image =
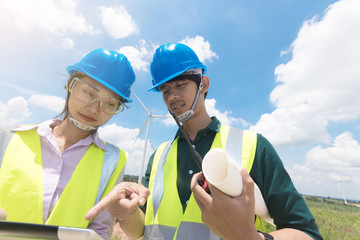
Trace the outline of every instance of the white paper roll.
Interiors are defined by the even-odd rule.
[[[202,170],[205,177],[208,182],[212,185],[216,187],[223,192],[233,197],[238,196],[242,193],[243,186],[242,177],[240,171],[240,167],[224,150],[219,148],[216,148],[211,150],[204,156],[202,164]],[[254,182],[255,208],[255,214],[262,218],[266,221],[274,225],[273,220],[270,216],[262,195],[258,186]]]
[[[0,220],[6,220],[7,218],[7,214],[5,210],[1,208],[0,209]]]
[[[207,153],[203,159],[202,168],[204,175],[208,182],[230,196],[237,196],[241,194],[243,186],[242,177],[239,170],[234,162],[228,154],[224,150],[220,149],[213,149]]]

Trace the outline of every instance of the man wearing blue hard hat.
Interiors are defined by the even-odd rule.
[[[69,66],[67,70],[70,75],[65,86],[67,94],[64,110],[58,117],[39,124],[8,129],[0,129],[0,208],[3,216],[7,221],[92,229],[104,239],[109,239],[112,233],[114,220],[108,211],[103,211],[93,219],[85,219],[86,213],[121,181],[124,173],[124,167],[127,160],[127,153],[115,146],[100,139],[97,129],[123,110],[126,103],[131,102],[130,96],[135,77],[132,67],[126,56],[115,51],[104,49],[96,49],[86,54],[79,62]],[[132,187],[131,193],[135,192],[146,198],[150,191],[139,185],[122,182],[115,187],[127,194],[128,186]]]
[[[161,235],[164,239],[265,239],[322,239],[319,233],[313,217],[303,199],[295,188],[281,161],[272,146],[262,135],[243,130],[236,140],[234,133],[238,130],[223,124],[215,117],[209,117],[205,105],[205,100],[210,84],[209,78],[205,76],[206,68],[199,60],[194,51],[182,43],[161,45],[155,52],[151,66],[152,81],[153,86],[150,90],[161,92],[165,103],[169,111],[181,122],[183,128],[191,143],[202,158],[212,148],[224,148],[232,142],[239,143],[233,147],[243,149],[240,160],[243,167],[241,171],[244,184],[243,193],[237,197],[231,197],[209,184],[211,194],[207,194],[199,183],[198,179],[203,177],[199,167],[194,160],[184,135],[179,130],[172,142],[161,145],[150,159],[146,173],[144,185],[149,187],[151,193],[148,199],[146,207],[145,232],[144,240]],[[254,181],[259,186],[270,214],[278,230],[269,234],[265,233],[263,220],[254,214]],[[254,155],[246,153],[254,151]]]
[[[283,239],[322,239],[314,219],[305,202],[295,188],[280,159],[271,144],[260,134],[244,130],[240,130],[223,124],[215,117],[209,117],[205,105],[205,100],[210,84],[209,77],[205,76],[206,68],[191,48],[181,43],[172,43],[160,46],[156,51],[150,67],[152,76],[152,91],[161,92],[166,107],[179,124],[180,129],[176,134],[174,140],[163,143],[150,158],[144,180],[144,186],[148,187],[151,192],[146,205],[142,208],[145,212],[144,229],[142,222],[138,222],[138,233],[144,232],[143,239],[232,239],[236,240]],[[204,189],[204,178],[199,165],[195,151],[202,159],[211,148],[220,148],[228,150],[228,145],[237,149],[242,149],[240,159],[243,188],[241,195],[234,197],[230,197],[210,184]],[[255,215],[255,209],[254,182],[258,185],[270,215],[276,226],[277,230],[266,234],[263,219]],[[122,221],[121,226],[125,232],[132,236],[134,229],[130,229],[127,221]],[[120,203],[112,202],[112,208],[121,207]],[[114,211],[109,211],[116,217]]]

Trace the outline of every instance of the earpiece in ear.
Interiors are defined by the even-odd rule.
[[[203,86],[202,81],[199,86],[199,90],[202,91],[203,90]]]

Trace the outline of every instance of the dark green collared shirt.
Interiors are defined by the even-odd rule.
[[[290,227],[306,232],[315,239],[322,239],[314,219],[305,202],[294,186],[278,155],[273,147],[261,134],[257,134],[257,146],[253,165],[251,170],[250,175],[260,189],[262,193],[270,214],[273,219],[278,229]],[[193,174],[199,172],[200,170],[192,156],[190,149],[179,130],[176,134],[175,138],[179,136],[178,144],[177,163],[177,186],[181,202],[184,211],[191,194],[190,185]],[[211,122],[206,128],[199,131],[192,143],[199,154],[203,158],[210,149],[216,134],[219,132],[221,124],[217,118],[213,117]],[[149,160],[143,183],[145,187],[148,187],[151,170],[153,162],[154,153]]]

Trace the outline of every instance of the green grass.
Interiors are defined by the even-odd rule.
[[[309,197],[304,197],[311,211],[315,218],[321,234],[325,240],[360,240],[360,208],[352,205],[346,205],[342,202],[344,201],[323,198]]]
[[[320,233],[325,240],[360,240],[360,208],[352,205],[345,205],[343,201],[331,199],[314,197],[312,196],[305,196],[304,198],[310,210],[314,216],[319,229]],[[275,227],[265,222],[265,226],[268,233],[275,230]]]

